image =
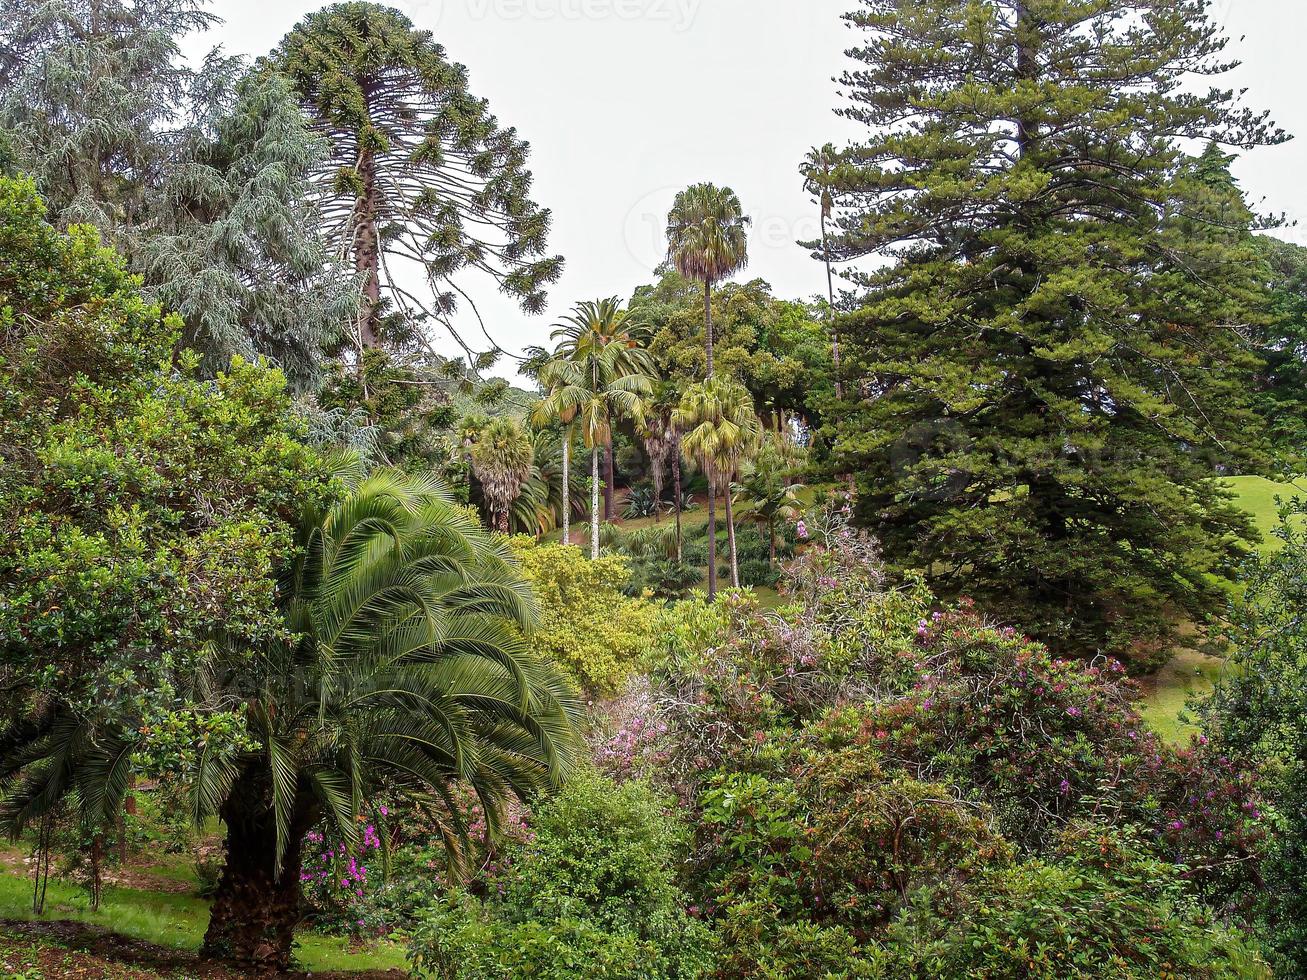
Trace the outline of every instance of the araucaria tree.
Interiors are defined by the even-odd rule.
[[[524,312],[539,313],[545,306],[544,288],[561,274],[562,258],[546,254],[551,215],[530,200],[531,174],[526,168],[529,147],[512,128],[501,127],[485,101],[469,93],[466,69],[446,59],[445,49],[396,10],[368,2],[340,3],[311,14],[284,39],[270,61],[292,81],[302,107],[330,144],[329,158],[318,172],[329,234],[339,255],[350,258],[361,281],[362,301],[353,344],[360,351],[385,346],[398,350],[429,347],[429,325],[443,326],[471,354],[451,322],[462,298],[470,303],[463,274],[475,270],[491,278],[499,290],[518,299]]]
[[[1262,317],[1248,227],[1194,219],[1206,200],[1177,141],[1198,139],[1247,148],[1280,140],[1281,133],[1219,88],[1196,94],[1182,79],[1222,73],[1224,39],[1199,0],[865,0],[845,19],[866,38],[848,53],[859,63],[843,80],[851,101],[842,114],[869,127],[866,141],[845,150],[830,179],[842,204],[830,250],[838,261],[890,255],[894,264],[852,278],[867,291],[863,307],[843,320],[861,400],[832,430],[840,466],[860,475],[860,519],[877,530],[892,561],[924,570],[940,590],[965,591],[1064,650],[1141,656],[1164,645],[1181,619],[1202,620],[1224,601],[1213,577],[1225,575],[1247,524],[1212,478],[1212,461],[1239,462],[1249,430],[1247,383],[1254,366],[1240,333]]]

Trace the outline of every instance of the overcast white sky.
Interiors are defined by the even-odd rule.
[[[794,241],[815,236],[815,214],[796,173],[804,153],[815,144],[845,142],[857,132],[832,112],[839,102],[833,77],[844,69],[850,36],[839,15],[854,5],[846,0],[391,0],[419,26],[433,31],[453,59],[468,66],[473,93],[488,99],[503,124],[513,125],[532,143],[536,201],[554,210],[553,250],[566,256],[567,268],[545,316],[527,318],[484,286],[474,291],[493,335],[509,350],[547,342],[551,324],[577,300],[609,295],[628,296],[662,258],[665,214],[677,189],[702,179],[732,186],[755,221],[748,275],[767,278],[780,296],[813,296],[825,288],[821,269]],[[1307,65],[1301,47],[1307,31],[1306,0],[1214,0],[1213,11],[1232,37],[1231,54],[1245,62],[1228,85],[1247,89],[1248,104],[1272,110],[1275,121],[1301,138],[1281,147],[1258,150],[1240,162],[1237,173],[1253,201],[1304,223],[1280,233],[1307,245]],[[311,0],[214,0],[211,9],[226,21],[193,48],[215,44],[252,56],[266,53],[305,13],[322,5]],[[505,361],[494,372],[511,376],[514,367]]]

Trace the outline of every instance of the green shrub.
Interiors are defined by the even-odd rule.
[[[531,580],[540,609],[540,623],[532,638],[536,650],[566,669],[588,691],[601,696],[619,691],[648,640],[657,608],[646,600],[625,595],[622,591],[629,578],[627,558],[608,555],[592,561],[580,548],[560,545],[539,545],[528,537],[513,538],[513,549],[527,577]]]
[[[906,978],[925,976],[993,978],[1118,978],[1140,980],[1159,978],[1270,978],[1270,971],[1241,934],[1219,926],[1188,897],[1173,866],[1156,858],[1127,831],[1094,824],[1070,826],[1054,856],[990,869],[960,894],[946,888],[923,889],[890,928],[885,943],[871,956],[881,977]]]
[[[421,915],[411,941],[410,959],[418,974],[449,980],[515,980],[577,977],[681,980],[702,975],[711,962],[709,930],[689,915],[674,876],[685,851],[686,830],[667,814],[667,802],[641,782],[617,784],[591,773],[581,773],[538,809],[532,824],[535,837],[507,854],[507,869],[488,882],[489,900],[458,893]]]

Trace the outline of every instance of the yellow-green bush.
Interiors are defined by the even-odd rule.
[[[538,544],[528,537],[513,538],[513,547],[525,573],[534,586],[540,609],[540,626],[534,637],[535,649],[567,669],[587,691],[600,695],[613,694],[621,687],[651,635],[658,606],[647,600],[625,596],[621,590],[629,574],[625,556],[605,556],[592,561],[578,547]]]

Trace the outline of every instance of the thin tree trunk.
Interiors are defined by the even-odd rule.
[[[604,521],[611,521],[613,517],[614,471],[614,461],[613,440],[610,427],[610,433],[605,444],[605,475],[604,498]]]
[[[825,205],[821,210],[821,231],[826,272],[828,283],[828,321],[831,337],[836,398],[843,399],[843,388],[840,367],[840,349],[838,331],[835,321],[835,312],[833,288],[833,278],[827,230]]]
[[[90,851],[91,879],[90,887],[91,897],[91,908],[94,912],[99,910],[102,896],[102,868],[104,848],[104,841],[102,833],[97,832],[92,839]]]
[[[591,557],[596,560],[599,556],[599,509],[600,505],[599,492],[599,448],[597,444],[592,448],[592,458],[591,515]]]
[[[301,918],[300,899],[301,839],[316,817],[311,802],[299,801],[292,815],[290,833],[280,872],[276,868],[276,820],[267,801],[271,793],[268,773],[255,770],[243,772],[220,813],[227,828],[226,860],[216,891],[200,956],[229,964],[247,976],[284,972],[289,968],[295,928]]]
[[[736,589],[740,588],[735,524],[733,513],[733,496],[728,482],[725,497],[725,509],[728,528],[729,555],[730,559],[732,587]]]
[[[676,558],[678,563],[683,562],[682,489],[682,477],[679,433],[674,435],[673,452],[673,476],[675,500],[674,501],[676,530]]]
[[[380,269],[380,241],[377,227],[379,198],[374,151],[366,147],[359,154],[358,174],[364,190],[355,207],[353,237],[354,266],[362,281],[362,298],[357,323],[357,341],[359,348],[359,375],[363,372],[363,353],[380,345],[377,324],[381,302]]]
[[[777,554],[777,537],[774,519],[769,525],[769,567],[772,571],[775,569]]]
[[[564,434],[562,464],[562,541],[565,546],[570,544],[570,446],[571,438],[570,433],[565,430]]]
[[[714,372],[714,343],[711,304],[711,280],[705,280],[704,287],[705,320],[706,368],[706,377],[712,379]]]
[[[708,602],[715,601],[717,590],[717,552],[716,529],[716,500],[712,477],[709,473],[708,497]]]

